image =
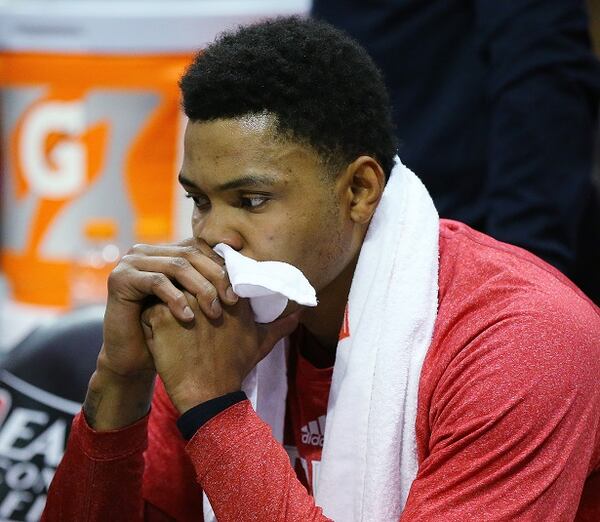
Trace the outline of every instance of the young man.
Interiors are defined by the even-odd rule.
[[[395,146],[386,91],[376,66],[356,43],[324,23],[282,18],[224,35],[197,57],[180,82],[188,120],[181,182],[194,202],[192,239],[176,246],[135,246],[111,275],[104,329],[104,343],[83,409],[74,422],[69,444],[48,496],[45,520],[197,521],[210,518],[201,494],[206,493],[218,520],[447,520],[597,520],[600,515],[600,317],[598,309],[560,273],[529,253],[494,240],[457,222],[440,220],[416,177],[395,160]],[[211,248],[222,242],[252,259],[285,261],[299,268],[317,291],[318,307],[302,309],[291,303],[280,319],[264,327],[255,324],[248,301],[233,294],[222,260]],[[290,335],[284,449],[239,390],[247,374],[284,337]],[[148,297],[163,302],[148,307]]]

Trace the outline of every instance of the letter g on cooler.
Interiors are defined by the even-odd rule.
[[[30,189],[41,197],[47,199],[65,199],[74,196],[84,188],[86,180],[86,167],[87,161],[85,147],[78,137],[85,131],[85,120],[83,103],[79,100],[71,101],[50,100],[34,105],[25,116],[18,142],[19,161],[23,167],[23,173],[30,185]],[[51,143],[52,136],[59,139],[55,143]],[[49,145],[54,145],[48,150]]]

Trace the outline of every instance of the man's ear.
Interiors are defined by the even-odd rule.
[[[353,221],[360,224],[367,224],[371,219],[383,193],[385,185],[385,175],[382,168],[374,158],[367,156],[360,156],[347,167],[344,177],[347,181],[348,185],[349,207],[350,216]]]

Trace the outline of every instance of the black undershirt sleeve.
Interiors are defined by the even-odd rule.
[[[177,421],[177,426],[185,439],[190,440],[193,436],[204,424],[217,415],[231,406],[248,398],[243,391],[236,391],[215,398],[200,404],[184,412]]]

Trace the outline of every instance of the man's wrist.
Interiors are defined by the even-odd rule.
[[[184,384],[179,385],[176,390],[169,390],[168,386],[165,382],[165,387],[175,407],[181,415],[193,408],[219,397],[232,393],[237,392],[241,390],[241,383],[237,383],[229,385],[222,384],[219,388],[205,389],[200,389],[194,386],[187,386]]]
[[[145,416],[149,411],[154,387],[155,373],[150,371],[141,373],[135,377],[123,377],[99,367],[91,377],[85,401],[83,407],[83,412],[89,426],[97,431],[110,431],[128,426]]]
[[[197,405],[185,411],[177,421],[177,425],[183,437],[187,440],[191,439],[196,432],[205,424],[220,413],[239,402],[247,399],[246,394],[240,390],[234,392],[225,394]]]

